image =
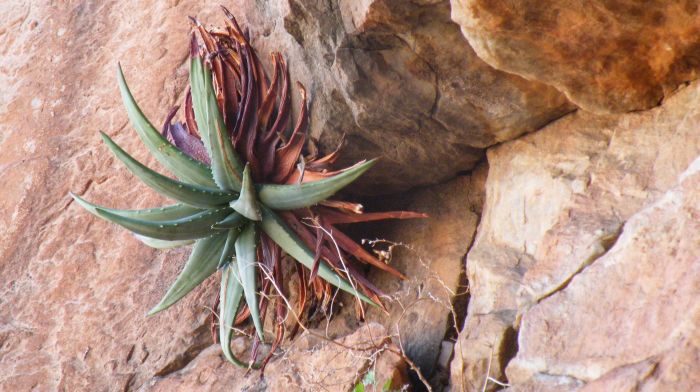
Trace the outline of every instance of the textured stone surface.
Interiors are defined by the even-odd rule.
[[[496,68],[551,85],[563,92],[576,104],[588,110],[600,112],[618,112],[645,109],[655,106],[681,83],[695,79],[700,68],[698,53],[700,38],[699,3],[695,1],[663,0],[640,2],[632,0],[609,1],[535,0],[516,1],[492,0],[452,0],[452,18],[461,25],[462,31],[481,58]]]
[[[680,185],[671,189],[652,204],[625,222],[623,233],[610,251],[573,279],[565,289],[540,302],[524,315],[521,325],[519,353],[507,368],[509,382],[519,383],[538,373],[563,375],[585,381],[603,378],[583,390],[690,390],[700,384],[698,357],[700,353],[700,334],[698,327],[700,320],[700,264],[697,251],[700,247],[700,164],[700,158],[683,174]]]
[[[398,390],[407,383],[407,368],[401,357],[396,353],[398,349],[385,338],[386,332],[380,324],[367,324],[348,336],[332,341],[325,338],[322,330],[305,333],[290,346],[285,348],[267,368],[263,379],[256,372],[246,374],[246,370],[233,367],[221,357],[219,346],[213,346],[205,350],[185,368],[167,377],[156,377],[146,382],[140,390],[157,392],[205,390],[210,391],[322,391],[349,391],[362,381],[367,372],[372,371],[379,388],[390,379],[392,387]]]
[[[379,238],[398,243],[392,250],[392,263],[410,278],[403,282],[383,272],[372,271],[370,276],[377,286],[393,297],[387,303],[389,315],[375,309],[370,310],[368,318],[384,324],[397,342],[401,342],[404,349],[428,379],[435,374],[435,384],[441,383],[439,374],[447,370],[440,368],[438,358],[443,340],[447,337],[452,338],[456,335],[455,321],[464,317],[452,312],[452,302],[466,300],[466,283],[463,268],[464,257],[476,231],[482,198],[482,194],[487,167],[482,167],[470,176],[462,176],[447,183],[416,191],[409,200],[404,196],[388,200],[382,197],[381,204],[398,208],[419,211],[429,214],[430,218],[418,221],[406,221],[395,224],[389,223],[377,226]],[[378,243],[375,249],[386,250],[388,244]],[[463,305],[454,309],[463,309]]]
[[[0,124],[0,186],[3,190],[0,205],[0,331],[0,390],[127,390],[155,374],[174,370],[209,343],[204,320],[211,293],[200,289],[171,312],[146,319],[145,312],[157,302],[179,270],[189,250],[156,253],[144,247],[124,231],[92,218],[69,200],[69,189],[98,202],[123,208],[154,206],[163,201],[131,179],[99,143],[99,130],[108,131],[139,159],[145,159],[145,152],[126,125],[126,117],[118,101],[115,79],[116,59],[126,59],[126,69],[148,114],[173,103],[177,93],[166,79],[185,76],[180,66],[186,57],[180,41],[167,38],[171,34],[185,38],[188,29],[179,19],[183,12],[192,12],[192,3],[174,9],[171,2],[157,2],[152,13],[139,14],[140,2],[72,2],[53,7],[14,2],[0,6],[2,40]],[[137,61],[150,66],[134,67]]]
[[[419,184],[423,185],[447,180],[459,172],[471,168],[483,155],[481,149],[538,128],[574,108],[553,88],[493,69],[477,57],[450,18],[449,1],[413,1],[393,0],[321,2],[313,0],[271,1],[264,5],[248,1],[238,1],[237,8],[251,27],[254,43],[264,51],[282,49],[289,60],[292,78],[302,81],[312,91],[311,131],[327,149],[333,148],[343,132],[348,135],[347,162],[361,156],[383,156],[377,168],[367,175],[363,191],[369,193],[386,193]]]
[[[592,264],[612,247],[629,218],[660,197],[678,181],[678,177],[700,152],[700,135],[696,132],[700,122],[700,85],[694,84],[671,97],[662,107],[647,112],[620,116],[596,116],[580,112],[566,117],[538,132],[489,150],[489,171],[483,215],[474,245],[468,254],[467,269],[472,295],[465,327],[456,348],[458,355],[452,365],[452,382],[457,390],[481,390],[489,368],[490,376],[502,380],[504,368],[517,350],[537,343],[528,341],[529,335],[517,334],[521,318],[527,321],[538,308],[536,304],[555,293],[566,296],[570,289],[571,279]],[[622,284],[615,288],[599,279],[577,295],[604,299],[603,303],[625,302],[629,287]],[[588,327],[567,323],[567,329],[560,332],[584,342],[579,347],[567,346],[575,357],[578,349],[600,340],[593,323]],[[648,280],[645,274],[659,273],[676,265],[669,258],[663,264],[652,266],[647,271],[629,270],[630,279]],[[513,373],[514,381],[523,382],[531,376],[570,376],[555,369],[550,372]],[[680,329],[683,322],[670,314],[658,313],[659,321]],[[609,367],[628,365],[628,358],[610,351]],[[585,314],[592,317],[591,311],[571,304],[566,317]],[[658,244],[659,252],[682,249],[678,243]],[[652,311],[660,303],[639,302],[639,312]],[[638,320],[624,329],[628,333],[637,328],[647,328],[644,321]],[[577,359],[568,364],[595,372]],[[621,290],[613,296],[599,297],[607,290]],[[678,271],[689,273],[690,265],[677,265]],[[606,312],[596,313],[598,322],[603,324]],[[626,263],[636,264],[638,256],[630,255]],[[651,344],[662,345],[662,341],[648,336]],[[619,345],[621,351],[628,349],[632,342]],[[668,306],[683,307],[681,299]],[[520,367],[536,366],[528,361]],[[562,348],[550,342],[554,350]],[[690,300],[690,290],[683,297]],[[598,343],[612,345],[611,341]]]
[[[131,178],[100,143],[98,131],[105,131],[136,158],[157,167],[130,129],[119,98],[115,81],[116,61],[121,61],[135,96],[154,123],[159,123],[171,106],[179,102],[187,81],[187,14],[219,24],[218,2],[171,1],[155,2],[75,1],[56,7],[47,3],[12,2],[0,5],[0,36],[3,40],[0,80],[0,169],[1,173],[0,294],[0,389],[83,390],[134,389],[155,375],[166,377],[186,365],[211,343],[205,321],[214,291],[208,283],[170,311],[149,319],[144,316],[179,271],[189,250],[158,252],[144,248],[125,231],[92,218],[69,200],[71,190],[93,201],[123,209],[161,205],[163,201]],[[450,19],[447,1],[431,4],[414,2],[401,14],[395,1],[322,3],[308,1],[224,2],[254,26],[250,29],[263,52],[274,48],[287,54],[294,80],[303,80],[312,96],[313,134],[322,137],[322,147],[334,146],[342,133],[348,133],[348,161],[369,155],[382,155],[386,163],[366,185],[386,180],[386,185],[372,190],[377,194],[442,180],[472,166],[481,155],[480,148],[533,129],[571,109],[562,95],[548,87],[496,71],[477,59]],[[466,222],[464,235],[453,243],[463,253],[474,224]],[[436,332],[430,347],[445,337]],[[439,315],[444,329],[447,317],[444,309]],[[431,252],[427,241],[420,252]],[[416,335],[404,342],[413,346]],[[421,355],[438,355],[422,349]]]
[[[383,155],[383,163],[364,184],[364,192],[387,193],[419,185],[436,184],[374,202],[430,212],[431,220],[377,226],[383,238],[404,243],[410,248],[397,247],[392,261],[412,278],[404,283],[375,272],[369,275],[394,298],[387,315],[372,311],[368,317],[378,345],[348,353],[309,335],[300,340],[270,365],[265,381],[224,364],[210,340],[206,320],[214,289],[209,281],[173,309],[150,319],[144,316],[180,270],[189,249],[165,252],[148,250],[123,230],[96,220],[69,201],[68,190],[116,208],[155,206],[164,202],[130,177],[100,143],[97,131],[106,131],[137,158],[154,165],[128,125],[114,82],[116,60],[121,60],[136,96],[156,124],[181,97],[187,80],[187,15],[219,23],[218,3],[186,1],[127,2],[3,3],[0,16],[0,189],[0,390],[158,390],[225,389],[272,390],[280,385],[350,387],[371,367],[380,379],[405,379],[405,365],[383,345],[399,341],[434,384],[439,387],[449,343],[465,309],[461,258],[472,242],[482,203],[485,211],[466,267],[472,296],[464,329],[454,348],[456,359],[451,363],[453,391],[495,388],[486,376],[510,382],[513,391],[689,390],[697,381],[698,346],[697,263],[697,173],[689,171],[679,186],[679,177],[700,152],[700,86],[693,84],[665,100],[663,107],[635,114],[598,116],[579,111],[535,133],[501,143],[537,128],[573,109],[557,89],[493,69],[477,57],[450,19],[447,1],[230,1],[225,4],[242,13],[262,51],[281,49],[289,60],[293,79],[304,81],[312,97],[312,132],[327,151],[347,132],[347,162],[369,155]],[[693,73],[692,58],[653,57],[669,70],[629,85],[629,80],[602,71],[590,103],[540,75],[532,78],[555,85],[585,107],[609,112],[644,107]],[[693,43],[685,38],[691,23],[677,18],[650,32],[641,28],[639,39],[652,46],[666,39],[679,57]],[[347,306],[323,334],[362,346],[368,330]],[[448,181],[458,172],[472,167],[486,148],[497,143],[488,153],[489,166]],[[550,78],[571,73],[566,61],[542,70]],[[626,52],[629,61],[650,61],[654,49]],[[334,371],[312,371],[331,362]],[[487,169],[486,198],[480,195]],[[667,15],[673,19],[673,3],[668,2]],[[612,62],[611,72],[625,73]]]

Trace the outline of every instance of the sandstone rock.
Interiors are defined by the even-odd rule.
[[[583,389],[591,391],[626,390],[691,390],[700,384],[698,357],[700,353],[700,333],[697,326],[700,321],[700,265],[697,258],[700,233],[700,158],[681,177],[681,183],[667,192],[657,201],[636,214],[625,223],[623,232],[614,247],[592,265],[576,276],[566,288],[543,300],[524,315],[521,325],[518,354],[507,368],[508,380],[515,383],[529,379],[534,374],[564,375],[584,381],[603,379]]]
[[[251,28],[254,43],[264,51],[282,49],[290,64],[292,78],[303,82],[310,90],[313,101],[311,107],[311,132],[327,150],[334,148],[342,134],[347,134],[346,163],[368,156],[382,156],[380,163],[365,179],[363,193],[379,194],[447,180],[459,172],[472,168],[483,155],[483,148],[536,129],[573,109],[566,99],[553,88],[493,69],[477,57],[450,18],[448,1],[402,1],[392,0],[320,2],[308,0],[273,1],[263,7],[248,1],[238,1],[236,7]]]
[[[573,378],[562,376],[536,375],[535,377],[523,383],[503,389],[506,392],[570,392],[579,391],[581,387],[584,383]],[[612,390],[617,391],[617,389],[613,389]]]
[[[123,131],[127,120],[119,102],[115,81],[116,60],[123,60],[134,89],[148,114],[174,103],[175,95],[165,80],[173,78],[185,57],[181,42],[167,38],[171,35],[185,37],[189,28],[181,23],[181,16],[194,11],[194,3],[181,3],[179,9],[167,2],[154,3],[152,13],[139,13],[140,2],[71,3],[56,7],[16,2],[1,4],[0,34],[3,38],[0,97],[0,149],[1,189],[0,284],[0,390],[127,390],[156,373],[172,371],[209,344],[205,320],[212,291],[198,290],[173,310],[153,318],[145,318],[146,311],[157,302],[182,265],[188,251],[155,252],[144,247],[123,230],[94,219],[71,203],[68,192],[72,190],[97,202],[121,208],[155,206],[163,201],[129,177],[99,142],[98,129],[109,132],[140,160],[147,156],[132,131]]]
[[[504,358],[512,358],[515,345],[516,333],[512,326],[514,317],[512,311],[505,311],[501,313],[481,314],[469,314],[463,329],[459,335],[455,348],[455,354],[450,367],[450,383],[453,391],[480,391],[487,385],[491,389],[499,387],[490,378],[500,381],[504,380],[499,376],[505,366]]]
[[[0,338],[0,390],[134,390],[156,375],[164,378],[187,365],[211,344],[206,321],[214,295],[213,280],[188,296],[179,306],[149,319],[144,314],[157,302],[178,273],[190,249],[163,252],[147,249],[122,229],[93,218],[71,202],[67,192],[73,191],[95,202],[119,208],[142,208],[164,204],[162,199],[133,179],[102,145],[97,131],[104,130],[138,159],[157,167],[129,126],[118,95],[115,79],[116,62],[120,60],[134,93],[145,112],[158,124],[169,107],[179,102],[187,80],[187,15],[195,15],[205,21],[220,21],[218,5],[190,1],[138,2],[74,2],[61,7],[15,2],[0,5],[0,35],[5,39],[0,62],[0,149],[0,185],[3,190],[0,200]],[[314,47],[305,48],[286,37],[274,45],[272,31],[268,44],[284,51],[308,54],[288,59],[306,62],[292,64],[295,75],[315,73]],[[436,181],[452,174],[433,172],[419,181],[391,173],[403,186]],[[277,24],[282,29],[287,3],[274,2],[265,10],[284,9]],[[290,21],[335,25],[332,19],[294,18]],[[567,106],[555,91],[543,88],[557,104]],[[307,83],[317,96],[325,96],[320,84]],[[361,153],[361,146],[349,151],[354,159]],[[446,312],[440,311],[440,325],[446,326]],[[324,34],[306,29],[310,39]],[[396,149],[389,142],[377,151]],[[474,229],[469,222],[462,224],[466,233]],[[319,100],[313,110],[323,111]],[[415,139],[408,133],[404,134],[407,142]],[[410,340],[410,345],[420,345],[420,340]],[[445,156],[444,161],[454,162],[453,156]],[[455,243],[455,247],[466,249],[466,244]],[[420,246],[429,253],[427,242]],[[531,99],[539,99],[528,89]]]
[[[367,372],[372,371],[379,388],[390,379],[392,387],[398,390],[407,383],[406,364],[397,353],[398,349],[385,338],[386,332],[380,324],[368,324],[352,334],[334,342],[325,338],[323,330],[306,332],[272,362],[267,368],[263,379],[256,373],[246,374],[246,370],[233,367],[221,357],[219,346],[213,346],[205,350],[184,369],[164,377],[157,377],[145,383],[139,391],[190,391],[194,390],[229,391],[283,391],[350,390],[360,383]]]
[[[694,1],[654,1],[641,3],[634,1],[608,1],[530,0],[517,2],[497,0],[452,0],[452,17],[461,27],[464,34],[480,57],[495,68],[554,86],[580,107],[594,112],[619,112],[647,109],[659,104],[662,99],[684,82],[695,79],[700,65],[697,54],[700,43],[698,13],[698,3]]]
[[[463,267],[463,258],[475,233],[483,197],[483,191],[487,168],[484,164],[470,175],[459,177],[444,184],[414,190],[409,194],[367,200],[366,210],[372,211],[376,205],[383,208],[411,210],[427,213],[430,217],[423,220],[385,222],[365,227],[354,227],[356,235],[373,243],[372,247],[378,254],[390,255],[387,261],[408,276],[407,280],[402,281],[384,272],[371,270],[369,274],[370,279],[389,296],[383,299],[388,312],[372,308],[368,309],[366,319],[383,325],[395,344],[400,346],[429,383],[438,390],[449,383],[449,362],[453,353],[452,342],[458,333],[464,314],[458,311],[466,308],[467,290]],[[353,307],[346,307],[329,324],[326,329],[333,337],[350,333],[359,326]],[[413,382],[419,384],[423,382],[414,376]]]
[[[377,243],[376,250],[384,250],[396,243],[392,248],[391,263],[410,278],[403,282],[383,272],[371,271],[370,278],[383,290],[392,297],[387,301],[388,314],[372,308],[367,318],[382,323],[427,379],[447,370],[439,368],[438,361],[442,343],[446,337],[454,338],[459,330],[455,326],[464,316],[453,312],[453,301],[466,300],[466,284],[463,268],[463,259],[475,233],[478,220],[477,208],[487,169],[483,166],[471,176],[463,176],[444,184],[417,191],[411,198],[397,197],[392,200],[382,198],[381,204],[403,209],[415,210],[429,214],[430,218],[422,220],[378,225],[377,235],[391,243]],[[463,303],[455,309],[464,308]]]
[[[700,85],[694,84],[671,97],[662,107],[647,112],[616,116],[597,116],[581,112],[566,117],[538,132],[488,150],[489,169],[484,210],[475,242],[468,255],[467,268],[471,294],[467,319],[456,349],[459,354],[452,364],[452,383],[456,390],[481,390],[490,364],[490,376],[504,382],[503,371],[518,346],[522,348],[534,343],[521,331],[517,346],[511,343],[521,319],[528,320],[537,303],[559,291],[566,290],[572,278],[592,264],[612,247],[629,218],[660,197],[677,182],[678,176],[700,152],[700,136],[696,132],[700,119]],[[576,334],[582,339],[595,339],[594,331],[570,324],[563,333]],[[586,290],[588,296],[607,290],[604,282],[597,282]],[[624,357],[612,355],[609,360],[619,366],[626,364]],[[632,277],[642,280],[641,271],[630,271]],[[529,376],[512,376],[519,382],[525,382]],[[652,304],[639,304],[642,309],[653,310]],[[574,361],[568,366],[583,366],[587,364]],[[667,320],[679,328],[680,321]],[[568,376],[554,372],[548,376]],[[598,314],[601,324],[606,316]],[[511,339],[510,349],[503,348]],[[662,344],[650,337],[652,344]],[[667,244],[671,249],[679,245]]]
[[[698,132],[700,92],[695,84],[651,112],[604,118],[578,112],[538,133],[490,150],[490,168],[445,182],[478,161],[484,148],[536,129],[574,108],[555,88],[491,68],[476,56],[450,19],[447,1],[314,1],[224,2],[251,24],[251,33],[263,51],[282,50],[291,66],[292,79],[304,82],[312,96],[312,133],[326,152],[347,132],[346,163],[371,155],[382,155],[384,163],[364,185],[364,192],[382,194],[430,184],[434,185],[403,193],[404,207],[430,212],[433,219],[383,226],[382,237],[411,245],[411,249],[398,247],[393,259],[412,279],[403,283],[374,272],[371,277],[394,298],[388,316],[375,311],[367,317],[385,326],[369,325],[380,347],[346,353],[306,335],[269,366],[281,377],[262,382],[222,362],[209,336],[206,320],[214,291],[210,281],[171,310],[150,319],[144,316],[178,273],[189,249],[157,253],[144,247],[123,230],[93,218],[69,201],[68,190],[114,208],[159,206],[164,201],[132,179],[99,142],[98,130],[106,131],[138,159],[155,166],[128,125],[114,79],[116,60],[121,60],[136,97],[156,124],[181,99],[187,79],[187,14],[218,24],[221,17],[216,4],[188,0],[152,2],[107,0],[100,3],[81,1],[56,6],[17,1],[0,4],[0,125],[0,188],[0,370],[0,390],[165,390],[194,387],[268,389],[281,386],[338,385],[350,388],[368,368],[376,352],[375,376],[405,384],[405,367],[385,337],[401,338],[401,345],[432,381],[445,375],[436,364],[442,341],[453,339],[465,308],[461,258],[472,241],[482,202],[483,177],[489,169],[485,215],[468,266],[473,298],[464,332],[455,347],[453,387],[480,388],[488,375],[504,381],[503,372],[512,356],[520,319],[537,324],[538,311],[577,283],[570,278],[610,250],[627,220],[669,190],[700,149]],[[609,387],[682,388],[698,349],[692,310],[684,325],[663,324],[677,332],[675,344],[659,333],[666,346],[641,362],[629,363],[626,352],[601,365],[595,379],[578,380],[566,375],[544,375],[530,362],[545,350],[530,338],[509,373],[521,383],[512,388]],[[367,329],[355,319],[337,317],[334,337],[359,345]],[[572,355],[574,361],[589,355],[583,350]],[[560,366],[563,359],[552,356],[552,367]],[[334,371],[312,371],[331,364]],[[661,211],[658,221],[674,217]],[[692,195],[691,189],[680,188],[681,195]]]
[[[671,347],[667,351],[640,362],[621,366],[608,372],[602,377],[587,384],[581,391],[592,392],[613,390],[620,391],[643,391],[686,390],[690,391],[696,389],[699,382],[697,369],[700,335],[697,328],[690,327],[680,329],[678,338],[674,338],[670,343]],[[685,319],[697,327],[698,322],[697,306],[690,312],[696,312]]]

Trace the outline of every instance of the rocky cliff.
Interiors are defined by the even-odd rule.
[[[137,158],[157,167],[130,128],[120,101],[114,74],[120,61],[145,114],[158,124],[185,93],[187,77],[189,14],[211,24],[221,24],[219,2],[184,0],[75,2],[6,2],[0,5],[0,249],[0,390],[16,391],[347,390],[374,377],[378,390],[389,379],[394,387],[459,391],[686,391],[700,386],[700,84],[694,80],[700,67],[700,3],[695,1],[359,0],[224,0],[246,26],[263,58],[276,49],[286,56],[292,79],[302,82],[310,93],[311,133],[322,151],[331,151],[345,134],[345,163],[369,156],[382,156],[381,163],[361,183],[358,196],[369,208],[405,208],[430,213],[430,220],[368,225],[355,233],[358,238],[387,239],[376,243],[409,278],[401,282],[381,272],[371,272],[369,278],[390,296],[388,312],[370,311],[365,322],[355,319],[350,300],[333,318],[317,321],[296,340],[285,344],[261,378],[224,362],[207,329],[214,283],[206,283],[171,310],[151,318],[144,316],[181,269],[189,250],[153,251],[119,228],[95,219],[70,201],[69,190],[118,209],[160,205],[163,199],[133,179],[99,141],[103,130]],[[234,342],[237,351],[246,351],[243,340]]]

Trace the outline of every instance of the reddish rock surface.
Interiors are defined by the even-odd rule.
[[[630,218],[637,225],[644,225],[634,218],[642,209],[664,198],[665,193],[677,184],[679,176],[700,153],[700,85],[693,84],[667,100],[662,107],[646,112],[621,116],[597,116],[580,112],[566,117],[535,133],[488,150],[489,169],[484,210],[475,242],[469,253],[467,267],[471,296],[466,324],[456,348],[458,355],[452,365],[452,383],[457,390],[481,390],[487,375],[516,385],[535,382],[551,386],[560,382],[574,385],[594,380],[612,369],[630,365],[647,357],[626,354],[638,352],[633,341],[643,336],[647,344],[659,349],[644,352],[668,360],[661,349],[667,340],[668,330],[684,329],[697,301],[697,282],[692,281],[697,260],[682,262],[682,252],[698,244],[684,226],[664,225],[670,240],[639,248],[633,240],[620,243],[620,233],[626,237]],[[642,282],[641,293],[610,271],[610,277],[592,279],[585,288],[579,284],[584,273],[614,252],[621,257],[627,279]],[[674,301],[662,296],[634,297],[650,290],[670,290],[665,283],[673,273],[688,276],[687,289],[676,288]],[[544,315],[540,310],[557,297],[561,306]],[[625,341],[607,335],[600,329],[608,327],[627,337]],[[666,326],[655,335],[639,335],[651,325]],[[601,359],[596,363],[587,360],[587,352],[597,348]],[[655,229],[655,219],[647,219],[644,228],[633,229],[647,232]],[[651,260],[644,270],[642,256]],[[681,212],[668,210],[669,219]],[[660,259],[652,262],[657,251]],[[555,324],[557,318],[567,322]],[[509,361],[517,353],[516,361]]]
[[[317,2],[309,0],[225,1],[249,26],[261,53],[280,49],[289,61],[293,80],[301,80],[311,93],[312,133],[327,152],[347,133],[346,161],[381,154],[383,163],[363,183],[362,193],[397,194],[368,202],[430,212],[432,219],[367,227],[367,233],[401,243],[391,261],[411,277],[403,283],[375,271],[368,276],[392,296],[388,314],[371,311],[367,323],[359,323],[347,305],[321,334],[357,348],[348,352],[311,333],[284,347],[263,381],[223,362],[208,332],[207,318],[215,290],[208,282],[171,310],[149,319],[145,316],[180,270],[189,250],[153,251],[121,229],[97,220],[70,201],[69,190],[93,201],[119,208],[146,208],[164,201],[132,178],[101,144],[98,131],[105,131],[137,158],[158,168],[129,127],[115,84],[116,61],[121,61],[135,96],[156,124],[182,97],[187,81],[187,15],[218,24],[221,20],[218,3],[187,1],[112,1],[51,3],[5,2],[0,7],[0,229],[0,390],[273,390],[289,385],[303,389],[353,387],[371,369],[379,383],[392,377],[396,386],[406,384],[406,365],[395,353],[399,342],[436,389],[443,387],[449,365],[452,391],[495,389],[503,381],[514,391],[691,390],[698,382],[698,188],[697,157],[700,153],[700,85],[693,83],[675,92],[678,83],[694,78],[695,10],[684,12],[677,2],[651,2],[640,12],[629,2],[594,2],[590,11],[563,1],[513,2],[453,1],[452,15],[477,49],[473,50],[450,18],[447,0],[382,0]],[[546,125],[574,108],[559,90],[584,109],[613,112],[650,108],[664,98],[661,107],[625,115],[595,115],[583,110]],[[467,308],[461,258],[466,251],[470,296]]]
[[[254,44],[264,51],[282,49],[289,60],[291,76],[309,86],[313,97],[311,132],[328,149],[334,148],[342,133],[348,134],[347,162],[361,156],[382,156],[380,163],[365,179],[363,192],[378,194],[449,180],[459,172],[470,169],[483,157],[483,148],[534,130],[574,109],[562,94],[551,87],[494,69],[479,58],[461,34],[457,25],[451,21],[449,1],[349,0],[322,2],[312,0],[268,1],[264,7],[248,1],[239,1],[236,8],[251,28]]]
[[[657,105],[681,84],[697,77],[700,66],[698,51],[700,47],[700,11],[698,1],[662,0],[641,2],[630,0],[611,1],[533,0],[515,1],[493,0],[452,0],[452,17],[461,27],[463,32],[480,57],[495,68],[548,84],[565,93],[572,102],[587,110],[599,112],[620,112],[647,109]]]
[[[591,391],[654,390],[691,390],[700,384],[697,359],[700,352],[700,334],[698,327],[700,320],[700,263],[698,257],[700,245],[700,165],[700,158],[681,176],[681,183],[625,222],[622,233],[613,247],[589,267],[573,278],[566,288],[541,301],[526,312],[521,322],[518,354],[507,368],[509,382],[517,384],[537,374],[559,375],[583,381],[597,380],[583,389]]]
[[[241,392],[255,390],[275,392],[290,391],[342,391],[351,390],[363,380],[368,372],[373,372],[376,383],[367,385],[365,390],[379,389],[388,382],[397,390],[408,385],[407,370],[406,364],[398,353],[398,348],[387,340],[386,330],[380,324],[368,324],[359,328],[351,335],[331,340],[326,337],[323,330],[308,331],[277,355],[266,370],[264,378],[260,378],[257,373],[246,374],[246,370],[233,367],[221,357],[219,346],[212,346],[204,351],[186,367],[167,377],[155,377],[144,384],[140,391],[164,392],[201,390]],[[241,352],[246,350],[241,347]]]
[[[186,365],[212,344],[205,321],[215,292],[209,283],[198,289],[172,310],[148,319],[144,314],[157,302],[181,268],[189,249],[164,252],[147,249],[123,230],[97,220],[72,203],[67,193],[72,190],[92,201],[118,208],[142,208],[163,204],[163,200],[134,180],[101,144],[98,131],[105,131],[138,159],[157,167],[129,126],[119,98],[116,83],[116,62],[120,60],[134,93],[145,112],[158,124],[170,106],[180,101],[187,79],[187,15],[196,15],[203,21],[221,21],[218,5],[184,2],[135,2],[73,2],[57,7],[17,2],[0,5],[0,36],[5,38],[0,65],[0,121],[2,125],[0,162],[2,194],[0,201],[0,277],[0,389],[15,390],[133,390],[156,376],[164,378]],[[287,33],[274,48],[291,52],[288,58],[296,76],[309,71],[320,58],[314,46],[302,47]],[[350,158],[397,149],[388,142],[378,150],[364,151],[351,141],[354,126],[329,129],[337,140],[341,131],[350,133]],[[422,179],[392,175],[403,187],[452,175],[442,167]],[[316,97],[325,96],[320,84],[304,81]],[[551,92],[557,105],[567,106],[559,94]],[[314,111],[329,110],[333,108],[314,104]],[[474,162],[476,154],[461,161]],[[230,2],[231,9],[245,10]],[[409,133],[404,140],[415,144]],[[386,177],[392,171],[380,168]],[[441,345],[431,340],[429,348]],[[307,34],[318,34],[309,27]],[[403,343],[415,344],[411,338]]]

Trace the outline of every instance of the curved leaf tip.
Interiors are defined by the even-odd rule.
[[[281,210],[289,210],[307,207],[314,205],[326,199],[353,182],[373,166],[377,162],[377,158],[359,163],[332,177],[321,180],[299,184],[287,185],[265,184],[259,186],[259,197],[261,202],[269,208]]]

